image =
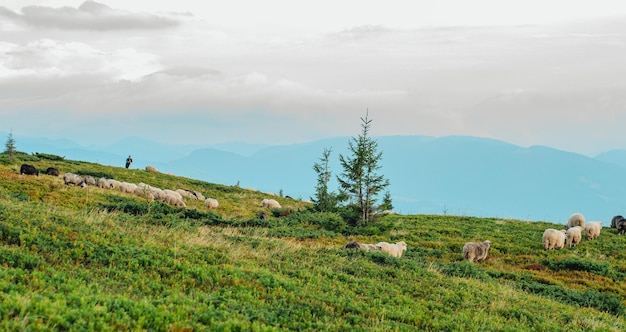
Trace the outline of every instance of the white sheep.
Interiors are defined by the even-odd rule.
[[[264,208],[281,208],[281,206],[276,200],[272,199],[263,199],[261,206]]]
[[[402,256],[403,252],[407,250],[407,246],[405,242],[398,242],[394,244],[389,243],[385,242],[380,242],[376,244],[376,247],[380,248],[380,252],[387,253],[394,257],[398,257],[398,258]]]
[[[192,194],[192,196],[195,196],[197,200],[204,201],[205,199],[205,198],[202,193],[201,193],[197,191],[193,191]]]
[[[164,199],[165,203],[173,206],[180,207],[186,207],[186,205],[182,199],[178,196],[169,194],[166,194]]]
[[[85,183],[83,178],[76,174],[72,173],[65,173],[63,177],[64,183],[67,185],[72,184],[83,188],[87,186]]]
[[[133,183],[123,182],[122,181],[118,189],[123,192],[127,193],[134,194],[134,192],[137,187],[137,185]]]
[[[140,197],[143,197],[151,201],[155,199],[155,197],[152,192],[150,186],[144,184],[145,185],[140,187],[138,184],[134,189],[133,194]]]
[[[573,246],[575,246],[580,243],[582,237],[582,233],[583,229],[581,226],[575,226],[568,229],[567,230],[566,232],[567,242],[570,249]]]
[[[464,244],[463,249],[463,257],[470,262],[476,262],[485,260],[487,257],[489,249],[490,249],[491,241],[487,240],[482,242],[468,242]]]
[[[587,222],[584,227],[586,237],[589,241],[595,239],[599,236],[602,229],[602,222],[596,221],[592,222]]]
[[[544,231],[542,239],[542,242],[545,250],[557,249],[562,249],[565,244],[566,234],[566,230],[558,230],[550,228]]]
[[[101,188],[104,189],[108,189],[112,188],[110,183],[109,183],[108,179],[102,177],[98,179],[96,185]]]
[[[145,167],[146,171],[151,172],[159,173],[157,172],[159,172],[158,169],[152,166],[149,165]]]
[[[150,190],[155,200],[164,201],[165,199],[166,194],[165,193],[162,189],[155,187],[150,187]]]
[[[162,191],[164,191],[166,195],[172,195],[177,197],[181,199],[179,200],[183,200],[183,196],[178,192],[170,189],[165,189]]]
[[[186,199],[197,200],[197,197],[189,191],[187,190],[181,189],[177,189],[176,192],[180,194],[182,197]]]
[[[108,181],[110,186],[110,188],[114,189],[118,189],[120,187],[121,183],[122,182],[113,179],[109,179]]]
[[[368,252],[372,252],[376,251],[380,252],[381,250],[382,249],[378,246],[373,244],[364,244],[354,241],[350,242],[344,246],[344,249],[358,249],[363,250]]]
[[[213,198],[207,198],[204,203],[206,207],[211,208],[209,209],[214,209],[219,207],[219,203],[217,199]]]
[[[568,229],[575,226],[579,226],[584,229],[585,221],[585,217],[580,213],[573,213],[569,218],[565,227],[565,229]]]
[[[86,185],[91,185],[96,186],[97,182],[95,178],[93,176],[87,175],[84,177],[84,181]]]

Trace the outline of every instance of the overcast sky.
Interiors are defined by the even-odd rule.
[[[592,155],[605,150],[626,147],[620,128],[626,123],[626,3],[619,1],[388,0],[296,1],[292,0],[166,1],[111,0],[93,1],[54,1],[0,0],[0,130],[23,136],[66,138],[85,144],[109,144],[127,136],[140,136],[162,142],[208,144],[236,141],[270,144],[289,144],[336,136],[357,136],[360,130],[360,119],[368,109],[374,135],[471,135],[499,139],[524,146],[541,145]]]

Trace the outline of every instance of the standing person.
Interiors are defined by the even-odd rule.
[[[127,159],[126,160],[126,164],[125,168],[126,166],[127,170],[133,161],[131,156],[129,155]]]

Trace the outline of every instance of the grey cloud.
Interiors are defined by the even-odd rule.
[[[29,6],[22,8],[21,13],[16,13],[4,7],[0,7],[0,15],[15,21],[31,26],[46,28],[55,28],[63,30],[95,30],[104,31],[111,30],[164,29],[178,26],[180,21],[167,17],[144,13],[133,13],[125,11],[113,9],[103,4],[93,1],[86,1],[77,8],[69,7],[54,8],[41,6]]]

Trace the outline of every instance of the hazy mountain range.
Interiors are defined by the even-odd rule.
[[[626,182],[626,150],[615,150],[602,153],[595,158],[542,146],[522,147],[496,140],[463,136],[430,137],[424,136],[386,136],[376,138],[383,156],[381,173],[390,180],[394,209],[403,214],[450,214],[564,222],[573,212],[581,212],[590,220],[603,221],[606,227],[615,214],[626,214],[626,192],[622,187]],[[114,144],[106,146],[84,146],[68,140],[55,140],[14,136],[18,150],[29,153],[40,152],[59,155],[71,159],[122,167],[127,156],[132,154],[134,161],[131,168],[142,168],[151,164],[163,172],[228,185],[238,184],[242,187],[291,196],[295,198],[308,199],[313,195],[317,177],[311,166],[322,156],[324,148],[332,148],[331,161],[331,190],[337,190],[335,176],[341,173],[338,156],[347,153],[349,137],[340,137],[299,144],[280,146],[269,146],[234,142],[220,145],[166,145],[136,137],[125,138]],[[0,133],[1,137],[7,137],[8,133]]]

